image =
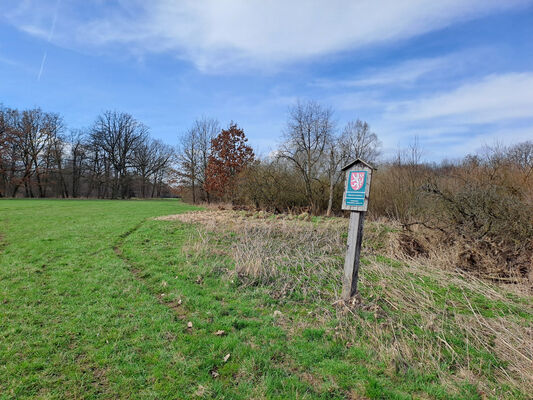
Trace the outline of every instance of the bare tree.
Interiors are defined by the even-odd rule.
[[[96,196],[100,198],[113,197],[128,197],[142,192],[142,196],[159,195],[168,187],[168,171],[174,155],[172,148],[158,141],[148,140],[148,129],[129,114],[108,111],[99,116],[90,130],[71,130],[69,134],[63,134],[64,126],[60,114],[45,112],[38,108],[20,111],[0,106],[0,197],[10,196],[15,198],[23,187],[25,197],[44,197],[48,196],[65,197],[79,197],[83,192],[87,197]],[[131,182],[141,182],[138,193]]]
[[[325,158],[325,165],[324,169],[328,182],[328,195],[327,216],[331,215],[334,193],[335,189],[341,181],[344,175],[341,168],[350,161],[359,158],[369,162],[375,162],[379,154],[380,143],[376,134],[371,131],[368,123],[358,120],[348,122],[339,136],[332,136],[327,144]]]
[[[336,187],[339,183],[344,175],[343,171],[341,169],[350,159],[351,154],[346,135],[342,135],[337,137],[332,137],[328,143],[325,154],[325,171],[328,181],[328,202],[326,215],[330,216],[332,212],[334,192]]]
[[[89,176],[87,186],[86,197],[89,197],[95,194],[99,198],[109,197],[109,187],[111,172],[111,164],[108,155],[100,145],[98,137],[91,132],[86,145],[88,163],[87,167]]]
[[[4,107],[0,104],[0,197],[9,196],[15,183],[15,178],[17,163],[19,156],[18,148],[20,136],[16,128],[19,112],[15,110]]]
[[[68,144],[67,159],[65,169],[67,169],[70,174],[70,185],[72,197],[76,198],[80,196],[81,190],[81,183],[86,164],[85,166],[88,156],[88,151],[87,134],[84,130],[76,129],[70,131],[69,135],[64,139]]]
[[[22,181],[25,187],[27,197],[34,197],[30,178],[35,177],[38,189],[38,193],[39,197],[45,197],[47,185],[46,180],[51,168],[52,164],[51,154],[52,144],[56,139],[63,128],[63,123],[62,119],[58,114],[52,113],[45,113],[40,109],[24,110],[17,119],[15,129],[19,131],[20,139],[17,147],[24,170]],[[16,187],[13,196],[16,193]]]
[[[163,184],[166,178],[168,182],[168,177],[171,169],[171,165],[175,162],[176,156],[174,148],[155,140],[155,156],[153,159],[153,181],[151,197],[160,197]]]
[[[524,174],[523,182],[526,184],[530,177],[533,173],[533,141],[525,141],[512,146],[507,150],[507,155],[511,162],[515,164]]]
[[[150,139],[138,146],[134,151],[134,164],[141,181],[141,197],[147,197],[147,193],[146,189],[150,179],[154,180],[152,192],[152,198],[155,191],[154,187],[157,186],[161,176],[170,165],[174,154],[173,148],[157,140]]]
[[[372,132],[368,123],[359,119],[348,122],[343,131],[342,136],[342,145],[349,147],[350,157],[354,159],[359,158],[371,163],[376,161],[380,154],[380,150],[381,143],[376,134]]]
[[[192,192],[192,199],[193,203],[196,203],[196,191],[198,184],[198,180],[200,165],[199,142],[197,130],[193,127],[180,137],[177,151],[178,169],[177,174],[179,183],[184,186],[190,187]]]
[[[156,150],[157,143],[153,140],[148,140],[143,143],[135,148],[133,152],[134,165],[141,179],[141,196],[142,198],[146,197],[146,186],[150,176],[154,173],[155,166]]]
[[[179,182],[183,185],[191,188],[193,203],[196,203],[197,199],[198,191],[203,191],[204,196],[204,200],[210,201],[210,194],[205,188],[206,174],[209,158],[212,152],[212,141],[220,131],[220,126],[218,120],[211,118],[203,117],[195,120],[192,126],[179,139],[178,152],[177,158],[179,166],[178,177]]]
[[[113,111],[106,111],[98,117],[93,127],[91,135],[95,144],[101,148],[106,153],[113,168],[113,172],[114,176],[112,190],[112,197],[115,198],[119,195],[123,198],[129,197],[130,193],[130,189],[128,173],[128,169],[132,167],[133,152],[136,148],[144,143],[147,137],[148,129],[145,125],[133,118],[130,114]]]
[[[68,198],[69,196],[69,188],[65,177],[66,167],[66,148],[68,144],[60,134],[50,139],[46,154],[47,159],[46,163],[47,167],[47,178],[53,175],[57,180],[54,182],[56,187],[55,190],[56,195],[60,193],[61,197]],[[51,186],[51,182],[47,182],[47,186]]]
[[[196,120],[193,127],[196,131],[198,158],[198,169],[197,178],[199,186],[205,193],[205,199],[209,204],[210,200],[210,195],[209,191],[205,189],[206,177],[206,173],[210,156],[212,152],[212,140],[217,136],[221,129],[218,120],[211,118],[203,117]]]
[[[284,133],[285,141],[282,145],[278,153],[279,157],[289,160],[292,163],[303,179],[307,200],[313,212],[317,211],[317,204],[316,197],[313,190],[314,182],[318,182],[320,173],[322,158],[329,142],[332,137],[334,129],[334,122],[332,118],[332,110],[313,101],[303,102],[299,101],[295,106],[289,109],[289,114],[286,129]]]
[[[4,190],[6,196],[15,197],[19,189],[25,180],[29,179],[29,175],[28,170],[25,165],[30,164],[29,161],[23,162],[23,157],[26,153],[24,150],[24,136],[21,129],[22,125],[21,123],[22,113],[15,109],[5,108],[0,108],[2,135],[0,141],[1,161],[1,171],[4,178]]]
[[[7,155],[9,151],[9,143],[11,140],[10,135],[11,131],[11,127],[9,121],[9,114],[10,110],[6,109],[0,103],[0,160],[3,161],[7,158]]]

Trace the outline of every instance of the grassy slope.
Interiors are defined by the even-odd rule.
[[[325,301],[307,302],[273,299],[265,286],[239,287],[226,273],[233,265],[226,256],[193,257],[180,249],[196,231],[187,225],[148,219],[154,216],[187,211],[190,207],[174,201],[9,201],[0,201],[0,253],[0,398],[187,398],[197,396],[227,398],[409,398],[413,397],[451,398],[450,388],[443,385],[435,372],[400,368],[392,372],[361,339],[349,346],[335,335],[335,318],[320,318],[324,312],[334,314],[333,306]],[[465,381],[453,390],[456,398],[482,398],[477,389]],[[274,310],[281,310],[282,317],[273,317]],[[213,335],[218,330],[225,330],[225,336]]]

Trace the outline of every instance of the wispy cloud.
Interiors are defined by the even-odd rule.
[[[508,119],[525,118],[533,118],[533,72],[495,74],[487,76],[480,80],[468,83],[449,91],[419,98],[411,101],[402,102],[390,106],[387,114],[395,119],[406,121],[419,121],[435,119],[451,118],[455,120],[460,120],[465,123],[474,123],[478,124],[498,122]]]
[[[492,143],[497,137],[507,143],[533,138],[533,71],[526,72],[504,72],[455,81],[451,79],[446,79],[448,89],[410,90],[401,91],[393,96],[386,90],[382,90],[381,86],[372,84],[341,86],[342,92],[338,91],[339,86],[334,86],[327,100],[343,115],[349,118],[359,117],[369,120],[384,142],[386,150],[391,154],[400,146],[416,136],[420,137],[423,145],[428,147],[431,157],[442,158],[450,154],[458,155],[473,152],[483,144]],[[428,73],[427,80],[431,81],[435,73],[440,74],[439,70],[416,68],[417,72],[411,82],[419,89],[420,71],[423,70]],[[420,65],[418,59],[388,68],[387,71],[403,71],[406,65]],[[435,66],[444,59],[440,58],[438,63],[421,64]],[[368,81],[376,82],[373,75]],[[386,87],[394,86],[392,81]]]
[[[319,79],[312,83],[315,86],[326,88],[354,88],[360,88],[376,86],[412,84],[427,75],[451,65],[455,57],[449,56],[444,57],[428,58],[409,60],[387,68],[371,69],[360,72],[357,77],[350,79]]]
[[[284,1],[235,0],[231,1],[209,0],[187,0],[178,2],[171,0],[119,0],[91,17],[70,4],[69,18],[60,26],[55,41],[68,46],[84,46],[103,47],[115,44],[124,45],[134,53],[169,52],[192,62],[200,69],[206,71],[219,71],[243,66],[263,68],[271,68],[282,64],[386,42],[401,40],[446,27],[452,24],[530,3],[532,0],[442,0],[430,2],[424,0],[398,1],[394,0],[370,1],[335,0],[326,2],[302,0]],[[43,16],[38,14],[48,12],[47,0],[26,0],[7,15],[9,21],[30,33],[46,37],[48,30],[43,27]],[[383,77],[375,83],[384,82]]]
[[[427,148],[429,157],[435,159],[461,155],[478,150],[482,146],[498,140],[508,144],[533,138],[533,72],[515,72],[509,73],[492,74],[430,95],[417,95],[408,100],[392,100],[382,99],[381,112],[377,112],[375,129],[381,134],[386,146],[392,154],[395,148],[417,136],[421,138],[422,145]]]

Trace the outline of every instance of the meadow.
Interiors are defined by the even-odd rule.
[[[488,282],[444,266],[443,260],[432,254],[411,257],[398,250],[399,229],[385,221],[371,221],[366,225],[359,296],[349,303],[338,302],[347,224],[346,219],[200,209],[175,200],[0,200],[0,399],[166,399],[210,398],[393,399],[429,398],[444,399],[528,398],[533,388],[532,309],[531,295],[521,288]]]

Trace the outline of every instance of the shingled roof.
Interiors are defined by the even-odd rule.
[[[349,163],[342,168],[342,171],[344,171],[350,168],[355,165],[355,164],[360,163],[369,168],[373,170],[377,169],[376,168],[367,162],[359,158],[358,158],[353,161]]]

